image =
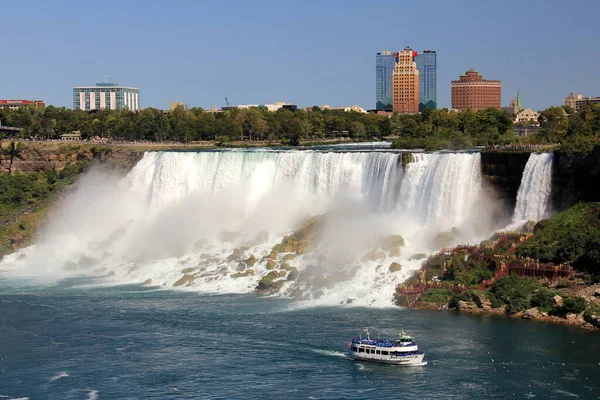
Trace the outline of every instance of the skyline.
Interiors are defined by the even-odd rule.
[[[288,101],[301,107],[326,104],[333,106],[357,104],[366,109],[375,109],[375,53],[385,50],[397,51],[405,47],[436,50],[438,59],[438,108],[450,107],[450,82],[470,68],[476,68],[487,79],[502,79],[502,106],[506,105],[520,86],[523,107],[540,109],[562,104],[569,93],[580,93],[586,96],[600,96],[600,78],[594,67],[600,59],[594,39],[594,16],[600,9],[600,4],[581,0],[572,4],[555,1],[535,1],[525,4],[511,0],[503,5],[432,2],[425,5],[414,2],[380,2],[377,7],[359,2],[330,1],[315,8],[319,3],[286,4],[266,1],[254,4],[232,1],[227,6],[180,1],[174,3],[131,1],[123,4],[109,0],[101,10],[72,0],[49,4],[39,1],[4,5],[5,31],[19,33],[5,43],[4,54],[10,55],[0,67],[6,80],[0,89],[0,98],[44,100],[48,105],[72,107],[72,86],[89,85],[104,81],[106,73],[110,73],[110,81],[141,89],[141,107],[168,108],[171,101],[207,108],[224,106],[226,96],[232,104],[266,103]],[[417,16],[398,20],[398,15]]]

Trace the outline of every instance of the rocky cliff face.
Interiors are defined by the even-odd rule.
[[[516,203],[516,199],[522,176],[530,154],[529,152],[492,152],[481,152],[482,175],[486,189],[492,201],[502,205],[497,215],[493,216],[494,220],[508,223],[512,215]]]
[[[11,150],[10,142],[2,142],[0,149],[0,174],[8,173],[10,168],[14,172],[26,173],[43,171],[49,169],[61,170],[68,164],[87,159],[95,159],[115,166],[120,168],[129,169],[142,157],[143,153],[127,148],[110,148],[85,144],[43,143],[19,142],[15,149]]]
[[[554,157],[552,180],[552,202],[555,210],[560,211],[565,209],[573,205],[579,201],[600,201],[600,146],[597,146],[592,153],[586,156],[568,154],[557,152]]]

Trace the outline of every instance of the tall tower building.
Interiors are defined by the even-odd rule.
[[[376,110],[392,111],[392,107],[393,73],[396,61],[397,61],[397,53],[393,53],[389,51],[385,51],[376,54]]]
[[[393,97],[392,95],[393,111],[405,114],[414,114],[419,112],[419,72],[413,59],[418,54],[408,47],[398,53],[398,59],[393,72]]]
[[[130,87],[121,86],[115,83],[106,83],[98,83],[94,86],[81,86],[73,87],[73,109],[80,109],[86,111],[105,109],[116,110],[121,110],[126,108],[132,111],[139,111],[139,89]]]
[[[419,74],[419,111],[422,112],[425,107],[432,109],[437,109],[437,64],[436,51],[430,50],[425,50],[416,56],[415,60]]]
[[[479,72],[471,68],[459,77],[459,80],[453,80],[451,89],[452,97],[452,108],[458,110],[464,110],[469,109],[476,111],[491,108],[501,109],[501,80],[485,80]]]

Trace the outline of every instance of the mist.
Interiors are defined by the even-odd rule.
[[[185,285],[186,290],[209,292],[246,293],[254,291],[261,276],[268,272],[267,259],[274,246],[315,216],[319,218],[319,230],[308,252],[294,256],[288,263],[299,272],[299,279],[286,281],[279,293],[307,300],[312,304],[352,304],[382,306],[390,305],[395,286],[409,277],[420,265],[414,254],[435,252],[443,247],[463,243],[475,243],[488,237],[495,228],[489,217],[491,205],[482,189],[479,153],[413,154],[413,162],[403,167],[399,153],[356,152],[350,153],[299,151],[277,152],[239,152],[149,153],[124,177],[102,168],[94,168],[81,179],[75,191],[58,204],[34,245],[4,258],[0,266],[7,274],[49,281],[80,275],[103,277],[102,282],[115,284],[144,283],[169,288],[186,274],[193,275]],[[401,235],[405,245],[395,254],[382,252],[382,240],[391,235]],[[239,270],[240,263],[232,254],[245,259],[251,256],[257,260],[251,275],[233,277]],[[389,272],[388,268],[394,262],[402,265],[400,272]],[[378,251],[377,257],[368,257],[369,251]]]

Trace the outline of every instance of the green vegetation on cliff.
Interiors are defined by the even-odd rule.
[[[596,276],[600,275],[600,203],[580,203],[548,220],[541,221],[536,225],[534,237],[523,244],[517,251],[518,256],[531,258],[546,262],[562,263],[571,262],[576,269],[587,272]]]
[[[66,186],[74,182],[77,177],[91,165],[92,159],[86,159],[73,164],[69,164],[60,172],[51,169],[35,173],[28,173],[4,174],[0,175],[0,255],[6,254],[18,247],[29,243],[35,230],[47,214],[52,203]]]

